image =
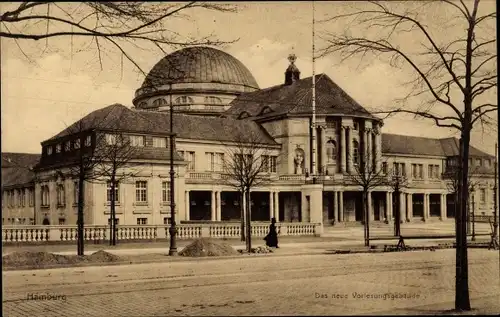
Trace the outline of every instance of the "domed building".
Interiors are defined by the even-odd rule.
[[[145,79],[141,87],[136,91],[133,103],[137,109],[142,109],[162,111],[168,110],[172,101],[176,112],[193,114],[212,115],[218,115],[228,109],[232,100],[243,93],[255,91],[259,89],[257,82],[248,69],[238,60],[229,54],[217,49],[208,47],[190,47],[173,52],[162,59],[154,66]]]
[[[276,218],[281,227],[281,234],[320,234],[323,226],[347,222],[358,224],[363,220],[362,191],[359,180],[363,170],[385,181],[371,188],[367,198],[369,219],[378,223],[443,221],[454,216],[453,180],[448,177],[456,168],[458,153],[458,140],[454,138],[436,139],[382,133],[383,122],[358,103],[325,74],[315,75],[315,122],[312,121],[312,77],[302,78],[294,55],[289,56],[290,65],[284,71],[283,81],[274,86],[261,89],[248,69],[234,57],[220,50],[207,47],[184,48],[166,56],[153,67],[136,93],[132,108],[117,104],[94,111],[48,140],[42,142],[42,153],[35,168],[18,169],[11,163],[8,173],[2,168],[2,182],[6,213],[10,222],[21,214],[30,219],[35,215],[34,223],[72,225],[76,224],[77,185],[75,181],[74,167],[82,153],[92,153],[115,145],[118,135],[135,150],[118,174],[128,176],[118,183],[114,197],[117,205],[116,217],[118,225],[152,225],[163,227],[170,223],[172,206],[170,188],[170,158],[173,157],[175,169],[175,210],[181,237],[191,238],[206,234],[227,237],[237,235],[243,200],[238,190],[233,168],[245,157],[259,164],[258,182],[252,189],[250,199],[252,221],[264,231],[270,218]],[[475,188],[478,215],[491,216],[493,201],[493,157],[471,146],[470,151],[473,174],[479,185]],[[96,181],[88,181],[85,186],[85,224],[105,226],[110,220],[111,188],[105,176]],[[395,174],[405,181],[405,187],[395,192],[392,182]],[[175,149],[170,148],[170,122],[175,134]],[[20,203],[25,195],[33,196],[31,205]],[[16,159],[11,153],[2,153],[2,159]],[[202,229],[202,222],[216,227],[208,231]],[[170,104],[174,110],[172,123],[169,114]],[[165,229],[154,233],[165,237]],[[225,221],[224,227],[216,225]]]

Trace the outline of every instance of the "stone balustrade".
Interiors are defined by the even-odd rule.
[[[76,243],[78,235],[76,226],[56,226],[27,225],[25,226],[2,226],[2,236],[4,244],[9,244],[54,243]],[[177,239],[193,239],[202,237],[211,238],[239,238],[241,229],[239,223],[214,223],[210,224],[183,224],[177,225]],[[117,241],[153,241],[159,239],[169,239],[169,225],[119,225],[117,228]],[[322,229],[322,224],[306,223],[277,223],[277,231],[280,236],[292,235],[294,236],[321,235]],[[90,225],[84,227],[84,240],[91,243],[100,243],[109,240],[110,234],[109,226],[102,226]],[[269,223],[252,223],[252,236],[257,237],[263,237],[268,234]]]

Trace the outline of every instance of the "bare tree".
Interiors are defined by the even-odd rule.
[[[359,155],[348,156],[353,162],[353,166],[354,170],[350,173],[346,175],[346,179],[350,182],[361,187],[362,191],[364,235],[365,246],[370,246],[369,217],[370,219],[368,196],[373,189],[382,186],[386,186],[388,183],[386,172],[381,168],[377,168],[377,164],[373,164],[374,153],[365,152],[363,155]]]
[[[392,170],[389,174],[389,179],[388,184],[393,190],[394,195],[395,199],[394,205],[396,206],[396,212],[394,215],[394,236],[401,236],[401,223],[405,220],[401,218],[401,206],[400,195],[403,188],[407,187],[408,181],[406,174],[401,165],[396,162]],[[392,203],[392,201],[388,203]]]
[[[339,53],[346,59],[356,56],[367,57],[388,57],[391,66],[398,68],[408,67],[416,77],[410,83],[413,89],[406,97],[400,100],[401,106],[385,113],[407,113],[433,120],[437,126],[456,129],[460,134],[461,184],[468,184],[468,161],[471,130],[476,123],[488,124],[493,123],[492,113],[497,111],[497,102],[487,97],[487,93],[494,93],[497,85],[495,20],[496,16],[495,8],[491,3],[485,2],[491,8],[480,10],[480,0],[470,2],[445,0],[408,3],[387,3],[376,1],[364,2],[362,8],[324,20],[331,22],[338,22],[349,27],[355,24],[359,30],[350,29],[345,34],[325,33],[326,46],[321,54]],[[455,308],[459,310],[470,310],[466,229],[465,220],[468,191],[467,186],[460,186],[460,209],[456,216],[456,285]],[[430,9],[434,12],[446,12],[450,20],[441,21],[434,28],[429,26]],[[436,31],[456,26],[462,27],[463,31],[459,37],[451,36],[438,37]],[[411,98],[429,96],[418,110],[407,107]],[[410,36],[413,41],[406,41]]]
[[[77,255],[84,255],[84,226],[85,184],[99,178],[99,174],[95,172],[101,163],[98,156],[98,148],[96,144],[102,144],[102,135],[95,133],[95,128],[100,126],[104,123],[96,116],[87,116],[71,125],[65,130],[53,138],[61,138],[69,136],[74,136],[73,141],[67,141],[74,151],[70,151],[64,162],[60,163],[59,170],[63,170],[62,174],[66,175],[70,178],[77,180],[76,188],[77,194]],[[56,146],[62,146],[61,144]]]
[[[237,189],[244,201],[241,205],[241,223],[242,241],[246,241],[247,251],[251,252],[251,198],[250,193],[253,188],[265,185],[270,182],[270,173],[275,173],[277,168],[278,155],[274,155],[271,147],[263,140],[262,135],[252,131],[247,131],[243,132],[236,132],[233,142],[225,144],[226,152],[224,155],[223,167],[225,184]]]
[[[121,55],[122,68],[124,58],[131,62],[141,73],[145,74],[132,53],[132,48],[148,50],[158,49],[164,53],[170,48],[176,49],[187,46],[200,45],[221,45],[229,42],[220,41],[211,34],[201,38],[191,38],[178,33],[170,27],[180,21],[190,21],[189,17],[200,10],[206,10],[214,12],[236,12],[236,6],[224,4],[200,2],[195,1],[179,3],[141,2],[91,2],[69,3],[41,2],[25,2],[3,5],[0,14],[0,38],[12,39],[27,59],[30,58],[21,47],[21,40],[45,41],[44,52],[49,45],[49,39],[59,37],[66,37],[70,39],[69,46],[73,54],[73,38],[81,38],[90,40],[88,47],[96,47],[101,70],[103,69],[103,56],[106,52],[105,43],[118,50]],[[140,46],[141,43],[149,46]]]
[[[110,203],[110,245],[116,245],[116,237],[117,233],[116,226],[116,215],[117,187],[125,180],[135,176],[138,171],[132,161],[138,153],[138,148],[132,145],[129,136],[119,131],[115,132],[111,131],[105,134],[105,137],[99,137],[101,144],[97,144],[97,154],[96,161],[98,164],[96,167],[95,175],[109,183],[110,189],[108,200]]]

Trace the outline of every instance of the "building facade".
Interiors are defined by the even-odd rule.
[[[94,111],[52,138],[42,142],[42,155],[36,157],[37,166],[25,167],[25,181],[9,175],[2,165],[3,224],[76,224],[78,193],[78,167],[84,152],[90,156],[113,145],[118,135],[127,140],[129,148],[134,149],[117,171],[119,180],[115,191],[117,224],[136,225],[169,224],[171,216],[170,193],[170,155],[174,155],[175,175],[174,191],[176,218],[179,222],[222,221],[236,221],[240,220],[242,201],[234,174],[227,169],[236,158],[253,149],[259,166],[259,181],[251,190],[251,216],[253,221],[268,221],[273,217],[282,222],[308,222],[328,224],[363,221],[362,191],[356,177],[363,169],[386,181],[370,189],[368,199],[370,220],[388,223],[394,220],[395,202],[399,200],[402,221],[422,221],[443,220],[454,217],[454,171],[458,162],[458,140],[454,138],[435,139],[382,133],[384,123],[366,110],[323,73],[316,76],[316,125],[312,125],[312,77],[301,79],[293,56],[289,57],[290,65],[285,71],[283,83],[261,90],[248,69],[234,57],[217,49],[203,47],[183,49],[168,55],[156,65],[136,92],[132,109],[116,104]],[[493,157],[471,146],[471,194],[476,214],[491,215],[493,210]],[[95,173],[84,182],[84,221],[88,224],[107,224],[110,220],[111,187],[109,176]],[[395,173],[405,181],[396,201],[392,184]],[[174,109],[172,125],[175,136],[175,151],[170,150],[170,106]],[[14,155],[2,152],[2,163]],[[113,161],[107,157],[101,165],[109,166]]]

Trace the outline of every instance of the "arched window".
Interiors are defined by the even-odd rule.
[[[139,103],[138,107],[141,108],[147,108],[147,103],[146,102],[142,102],[140,103]]]
[[[158,98],[160,99],[156,99],[153,103],[153,106],[156,108],[162,106],[166,104],[166,100],[162,98]]]
[[[185,96],[180,96],[175,99],[175,103],[178,104],[191,104],[193,103],[193,99],[191,97]]]
[[[336,161],[337,155],[337,146],[335,141],[333,140],[328,140],[326,144],[327,162],[329,163],[333,163]]]
[[[359,164],[359,145],[358,141],[354,140],[352,144],[353,144],[353,163],[355,164]]]
[[[205,103],[208,104],[221,104],[222,102],[222,100],[220,98],[212,96],[206,96],[205,99]]]

